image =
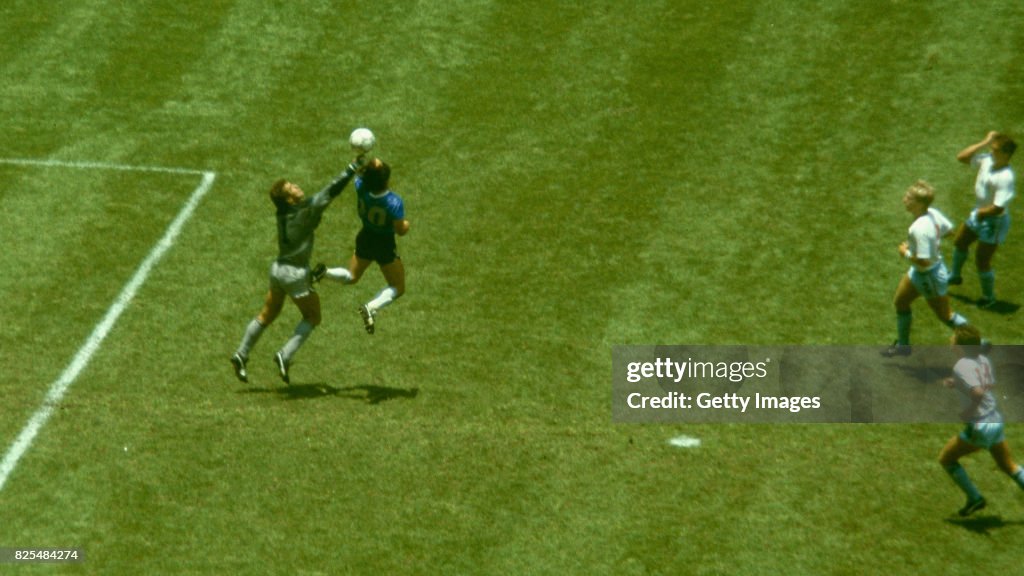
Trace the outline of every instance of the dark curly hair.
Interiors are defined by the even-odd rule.
[[[1010,136],[1003,134],[998,134],[993,141],[993,142],[1000,151],[1010,157],[1013,155],[1017,147],[1016,143]]]
[[[363,184],[370,193],[379,193],[388,189],[391,170],[388,164],[379,159],[375,158],[369,162],[364,171],[362,177]]]

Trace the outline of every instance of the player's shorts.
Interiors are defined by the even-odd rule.
[[[302,298],[315,291],[312,285],[309,267],[300,267],[275,261],[271,266],[269,276],[271,290],[285,293],[293,299]]]
[[[921,271],[916,268],[911,266],[908,272],[908,276],[920,295],[927,299],[931,299],[937,297],[946,296],[948,289],[948,272],[943,262],[941,261],[926,271]]]
[[[356,238],[356,242],[355,255],[361,259],[374,261],[383,266],[391,263],[400,258],[397,252],[396,240],[394,234],[378,234],[370,231],[364,228],[360,230]]]
[[[977,218],[977,210],[973,210],[964,224],[977,235],[979,241],[988,244],[998,245],[1004,243],[1007,236],[1010,225],[1010,216],[1007,212],[997,216],[981,219]]]
[[[970,444],[984,449],[988,449],[1004,440],[1004,425],[1000,422],[980,423],[966,424],[964,430],[958,435],[961,439]]]

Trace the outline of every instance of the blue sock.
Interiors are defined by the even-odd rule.
[[[967,496],[970,501],[976,501],[982,497],[977,488],[969,478],[964,468],[958,463],[945,468],[946,471],[958,486]]]
[[[897,311],[897,344],[902,345],[909,345],[910,332],[912,320],[912,312],[910,311],[903,312]]]
[[[966,251],[962,251],[954,248],[952,262],[952,276],[957,277],[961,276],[961,270],[967,258],[968,254]]]
[[[985,299],[994,299],[995,271],[990,269],[988,272],[979,272],[979,278],[982,294]]]

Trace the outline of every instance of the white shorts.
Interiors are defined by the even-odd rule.
[[[973,424],[967,424],[964,429],[959,435],[961,439],[970,444],[983,449],[988,449],[1005,440],[1003,423],[975,423]]]
[[[303,298],[314,291],[311,281],[311,274],[308,267],[299,267],[281,263],[275,261],[271,266],[269,275],[270,287],[271,291],[283,292],[295,299]]]
[[[1003,244],[1007,236],[1010,225],[1010,216],[1007,212],[998,216],[981,219],[977,219],[977,210],[973,210],[964,224],[976,234],[980,242],[996,245]]]
[[[948,273],[944,263],[940,262],[927,271],[923,272],[918,270],[912,266],[908,272],[908,276],[916,289],[925,299],[930,299],[941,296],[946,296],[948,289]]]

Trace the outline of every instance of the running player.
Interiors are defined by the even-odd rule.
[[[310,259],[314,244],[314,232],[319,225],[324,211],[354,177],[364,160],[358,156],[337,178],[312,197],[307,197],[299,186],[285,179],[277,180],[270,189],[270,198],[275,206],[278,232],[278,256],[271,265],[269,276],[270,284],[262,310],[248,325],[238,348],[231,359],[237,379],[248,382],[247,365],[250,351],[266,328],[271,325],[281,312],[286,296],[290,297],[303,315],[291,337],[275,355],[274,360],[283,381],[290,385],[289,368],[294,355],[321,322],[321,307],[320,300],[311,283]]]
[[[919,296],[923,295],[938,318],[951,327],[967,324],[966,318],[953,311],[947,293],[947,272],[939,250],[940,239],[952,230],[952,223],[939,211],[931,206],[934,199],[934,191],[929,183],[919,180],[908,188],[902,200],[905,209],[916,218],[909,229],[907,241],[901,243],[898,249],[901,256],[910,261],[911,266],[906,274],[901,277],[894,299],[897,318],[897,341],[885,351],[888,356],[910,354],[910,331],[912,320],[912,302]]]
[[[403,236],[409,232],[410,224],[406,218],[402,199],[390,189],[390,166],[379,159],[375,158],[368,162],[361,176],[356,178],[355,184],[358,200],[358,213],[363,225],[357,236],[355,250],[347,267],[328,268],[323,264],[318,264],[314,271],[314,278],[318,280],[323,277],[346,284],[355,284],[373,262],[377,262],[387,284],[374,298],[359,308],[367,334],[374,334],[376,313],[405,294],[405,273],[402,261],[397,252],[396,235]]]
[[[982,339],[979,330],[972,326],[962,326],[956,328],[951,339],[952,346],[960,357],[953,369],[953,375],[942,382],[946,387],[956,389],[960,394],[962,408],[960,416],[966,424],[962,432],[951,437],[939,455],[939,462],[953,480],[967,496],[967,502],[959,511],[960,516],[967,516],[985,507],[987,503],[958,460],[981,449],[987,449],[1001,470],[1012,478],[1020,488],[1024,490],[1024,469],[1015,463],[1004,435],[1003,418],[996,408],[996,400],[992,390],[996,383],[992,364],[983,351]]]
[[[993,131],[988,133],[985,139],[962,150],[956,157],[959,162],[971,165],[978,170],[974,188],[976,203],[969,217],[959,228],[956,235],[949,284],[958,285],[962,283],[961,270],[967,258],[970,245],[977,239],[975,259],[982,295],[976,304],[984,309],[995,304],[995,273],[992,267],[992,259],[998,246],[1004,242],[1010,225],[1009,206],[1015,194],[1015,174],[1009,163],[1016,148],[1015,142],[1008,136]],[[987,147],[990,151],[982,152]]]

